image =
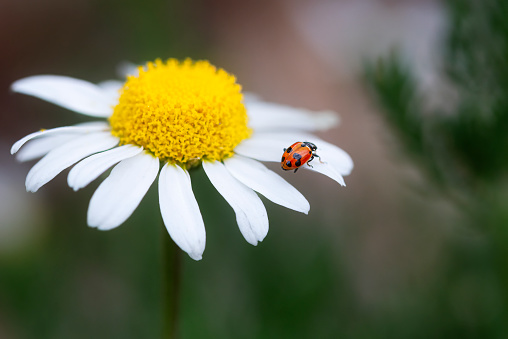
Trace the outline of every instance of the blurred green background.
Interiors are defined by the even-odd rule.
[[[208,181],[201,168],[192,173],[193,186],[206,225],[207,245],[202,261],[196,262],[183,255],[178,331],[181,338],[508,338],[508,221],[506,169],[508,162],[508,6],[503,1],[365,0],[184,1],[0,0],[0,200],[0,338],[159,338],[163,327],[162,245],[167,233],[162,230],[156,190],[153,186],[132,217],[117,229],[103,233],[85,226],[88,201],[101,180],[76,193],[66,186],[66,171],[34,195],[24,192],[24,179],[32,163],[18,164],[8,151],[13,142],[32,131],[78,123],[89,119],[34,98],[10,93],[9,84],[22,77],[37,74],[61,74],[96,82],[117,77],[116,69],[123,61],[140,63],[157,58],[204,58],[236,75],[244,89],[270,101],[318,110],[333,109],[342,116],[340,128],[319,135],[350,152],[356,166],[344,189],[327,178],[310,172],[280,173],[277,165],[269,165],[300,190],[312,205],[308,217],[265,201],[270,220],[270,233],[257,248],[246,243],[237,228],[233,212]]]

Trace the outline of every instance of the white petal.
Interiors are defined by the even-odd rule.
[[[235,153],[262,161],[275,162],[280,162],[284,149],[298,141],[312,141],[318,139],[315,136],[303,133],[294,133],[290,134],[286,133],[268,133],[256,132],[248,139],[242,141],[235,149]]]
[[[334,112],[329,111],[313,112],[309,110],[260,101],[248,100],[245,104],[249,118],[249,126],[257,131],[281,130],[292,131],[296,130],[307,131],[316,131],[329,129],[338,125],[340,120],[338,115]]]
[[[336,171],[343,175],[349,175],[353,167],[353,162],[350,156],[344,151],[338,147],[323,140],[313,135],[305,133],[267,133],[254,133],[252,137],[241,142],[235,149],[235,153],[262,161],[279,162],[283,153],[283,150],[295,142],[300,141],[309,141],[314,143],[317,147],[317,154],[321,156],[322,161],[334,167]]]
[[[58,147],[71,140],[77,136],[70,134],[62,134],[60,135],[54,135],[33,140],[32,140],[19,151],[16,155],[16,159],[21,162],[33,160],[39,158],[43,156],[53,149]]]
[[[131,145],[125,145],[123,146],[117,147],[110,150],[95,154],[83,160],[71,169],[68,176],[68,185],[76,191],[86,186],[113,165],[121,161],[139,154],[144,148]]]
[[[153,156],[143,152],[135,156],[122,161],[114,167],[109,176],[99,186],[91,198],[87,217],[89,226],[96,227],[101,230],[108,230],[116,227],[123,223],[135,210],[155,179],[159,169],[159,160]]]
[[[16,92],[34,96],[61,106],[79,113],[97,117],[109,117],[113,111],[113,107],[116,103],[107,92],[102,89],[98,86],[86,81],[63,76],[45,75],[39,75],[20,79],[12,84],[11,89]]]
[[[107,132],[99,132],[101,133],[86,134],[68,142],[52,150],[37,163],[32,168],[29,172],[26,179],[26,187],[27,191],[36,192],[42,186],[48,182],[65,169],[80,160],[89,155],[106,150],[118,144],[118,139]]]
[[[26,136],[14,143],[10,150],[11,154],[15,153],[27,142],[35,138],[43,137],[62,134],[76,134],[92,132],[98,131],[105,130],[109,129],[109,125],[105,122],[92,122],[90,123],[82,124],[78,126],[73,126],[61,127],[45,130],[38,131],[30,134]]]
[[[350,174],[354,166],[353,162],[349,154],[340,148],[332,144],[320,139],[316,139],[317,146],[319,143],[317,154],[319,154],[323,162],[325,162],[339,173],[344,176]]]
[[[122,88],[124,84],[123,82],[116,80],[106,80],[108,81],[104,81],[97,84],[101,89],[103,89],[115,104],[118,103],[118,100],[120,96],[120,91]]]
[[[351,157],[344,151],[338,147],[314,136],[310,134],[302,133],[254,133],[252,137],[243,141],[235,149],[235,153],[262,161],[280,162],[280,159],[283,153],[283,149],[286,148],[296,141],[310,141],[317,145],[317,153],[320,157],[313,160],[311,164],[314,168],[305,165],[301,168],[306,168],[323,174],[331,178],[340,184],[345,185],[344,181],[342,176],[350,174],[353,167],[353,163]]]
[[[236,215],[236,219],[241,232],[246,240],[253,245],[257,245],[258,241],[262,241],[268,233],[268,219],[265,207],[260,199],[254,191],[233,177],[228,171],[223,164],[217,161],[213,162],[208,162],[204,161],[203,167],[209,179],[217,190],[225,199],[235,211]]]
[[[307,214],[310,208],[310,205],[303,195],[290,184],[278,175],[259,162],[255,160],[237,155],[225,160],[224,164],[230,173],[237,179],[247,186],[261,194],[273,202],[291,209]]]
[[[159,201],[163,220],[169,234],[176,244],[194,260],[201,260],[205,248],[206,240],[206,234],[204,224],[198,204],[193,193],[189,173],[179,166],[166,164],[161,170],[159,178]]]
[[[329,177],[337,182],[342,186],[346,186],[345,182],[342,175],[329,163],[325,162],[321,162],[320,163],[319,158],[315,158],[312,162],[312,167],[305,165],[300,168],[302,168],[314,171],[325,175]]]

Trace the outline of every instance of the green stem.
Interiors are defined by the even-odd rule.
[[[163,256],[162,262],[163,266],[162,270],[163,274],[162,279],[163,316],[162,323],[163,321],[162,339],[176,339],[178,332],[179,298],[180,292],[181,270],[181,251],[178,247],[172,240],[168,234],[164,224],[162,226],[163,230],[162,234],[163,248],[162,252]]]

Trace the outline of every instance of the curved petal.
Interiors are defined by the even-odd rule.
[[[125,145],[118,147],[99,153],[95,154],[83,160],[71,169],[68,176],[68,185],[76,191],[86,186],[113,165],[121,161],[139,154],[144,148],[131,145]]]
[[[268,131],[273,130],[278,131],[282,130],[291,131],[297,130],[304,131],[316,131],[329,129],[338,125],[340,121],[339,116],[334,112],[330,111],[314,112],[300,108],[295,108],[278,104],[260,101],[248,100],[245,104],[249,118],[249,126],[257,131]]]
[[[11,85],[11,89],[16,92],[34,96],[53,103],[78,113],[84,114],[97,117],[109,117],[113,111],[113,107],[116,103],[114,99],[106,91],[95,85],[86,81],[63,76],[47,75],[39,75],[21,79],[15,82]]]
[[[53,149],[58,147],[71,140],[76,137],[76,135],[70,134],[62,134],[60,135],[54,135],[46,137],[36,139],[31,141],[19,151],[16,155],[16,159],[21,162],[33,160],[42,157]]]
[[[350,156],[344,151],[338,147],[323,140],[313,135],[305,133],[270,133],[254,133],[252,137],[241,142],[235,149],[235,153],[262,161],[279,162],[285,148],[297,141],[310,141],[316,144],[317,148],[317,154],[321,155],[321,160],[334,167],[336,171],[342,175],[349,175],[353,168],[353,162]]]
[[[266,210],[261,200],[254,191],[233,177],[221,162],[216,161],[214,162],[203,162],[203,167],[209,179],[217,190],[235,211],[237,223],[243,236],[251,245],[257,245],[258,241],[262,241],[268,233],[268,219]]]
[[[30,134],[26,136],[14,143],[10,150],[11,154],[15,154],[25,143],[35,138],[64,134],[74,135],[78,134],[105,130],[109,129],[109,125],[105,122],[92,122],[88,123],[75,126],[71,126],[61,127],[45,130],[41,130]]]
[[[88,225],[92,227],[96,227],[101,230],[109,230],[120,225],[134,212],[156,177],[159,169],[159,160],[153,156],[143,152],[135,156],[122,161],[114,167],[110,174],[99,186],[92,196],[87,213]]]
[[[162,217],[169,234],[176,244],[194,260],[201,260],[205,248],[206,240],[206,234],[204,224],[198,204],[193,193],[189,173],[179,166],[166,164],[161,170],[159,178],[159,200]]]
[[[317,172],[325,175],[339,183],[342,186],[346,186],[345,182],[342,175],[338,172],[336,168],[331,165],[330,163],[324,162],[320,162],[319,158],[316,160],[312,161],[312,167],[305,165],[300,168],[302,168]]]
[[[35,192],[41,187],[52,179],[62,171],[80,160],[92,154],[106,150],[118,144],[118,139],[109,133],[104,132],[100,133],[86,134],[64,144],[52,150],[31,168],[28,174],[25,182],[27,191]]]
[[[354,168],[354,164],[349,154],[340,148],[332,144],[320,139],[316,139],[316,142],[319,143],[318,153],[320,156],[323,162],[325,162],[333,168],[342,175],[349,175]]]
[[[224,164],[229,172],[238,180],[252,189],[263,195],[268,199],[275,203],[294,210],[300,212],[307,214],[310,209],[310,205],[303,195],[295,188],[281,177],[256,160],[236,155],[232,157],[224,160]]]

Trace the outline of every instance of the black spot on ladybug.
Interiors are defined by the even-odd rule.
[[[300,160],[302,157],[299,153],[295,153],[293,156],[294,159],[296,160]]]
[[[289,146],[286,150],[286,153],[290,153],[292,150],[291,146],[290,148]]]
[[[287,167],[292,167],[291,161],[287,161],[286,164]]]
[[[281,162],[284,162],[285,161],[285,157],[283,156],[281,160]]]
[[[298,159],[295,163],[296,168],[297,167],[301,166],[301,159]],[[299,157],[301,158],[301,156]]]

